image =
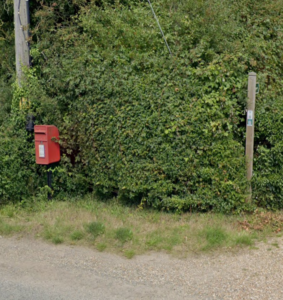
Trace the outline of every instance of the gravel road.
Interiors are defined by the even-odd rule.
[[[57,246],[48,244],[37,240],[23,238],[19,239],[15,238],[0,238],[0,300],[43,300],[58,299],[62,300],[105,299],[183,299],[193,300],[228,299],[261,299],[283,299],[283,247],[282,238],[257,245],[258,249],[252,250],[248,249],[242,250],[237,253],[227,253],[208,255],[191,256],[185,259],[177,259],[164,254],[157,253],[136,257],[130,260],[112,254],[102,253],[86,248],[61,245]],[[279,247],[271,244],[277,242]]]

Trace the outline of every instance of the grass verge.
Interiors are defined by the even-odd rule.
[[[151,251],[164,251],[183,257],[191,253],[198,253],[217,250],[236,249],[240,247],[253,247],[256,240],[261,240],[268,236],[280,235],[283,224],[283,217],[282,213],[258,212],[252,215],[228,216],[220,214],[192,214],[188,213],[180,215],[152,210],[141,210],[121,205],[115,200],[104,202],[98,201],[89,196],[82,200],[56,201],[40,201],[35,199],[21,203],[0,206],[0,235],[5,236],[15,234],[27,235],[45,239],[57,245],[61,243],[94,247],[99,251],[105,251],[121,254],[128,258]]]

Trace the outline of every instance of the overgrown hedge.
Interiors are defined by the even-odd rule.
[[[10,6],[1,1],[0,6],[0,126],[6,118],[11,109],[11,105],[12,93],[11,86],[15,79],[14,74],[15,73],[14,66],[14,46],[13,23],[9,21],[13,18],[13,12]]]
[[[94,191],[107,195],[111,194],[135,203],[148,204],[158,208],[204,210],[211,210],[229,212],[244,209],[247,186],[245,175],[245,111],[247,96],[247,74],[252,70],[258,73],[261,91],[257,99],[255,155],[253,187],[255,204],[271,208],[281,208],[282,160],[280,135],[283,129],[281,120],[282,104],[282,21],[282,1],[206,1],[187,0],[182,2],[158,1],[153,3],[173,54],[169,55],[147,2],[134,1],[109,3],[105,1],[80,4],[74,2],[73,17],[59,20],[60,7],[48,6],[39,9],[34,15],[33,23],[39,22],[32,47],[33,65],[23,92],[31,100],[31,107],[25,111],[18,111],[16,99],[14,110],[7,125],[2,125],[0,140],[8,141],[0,151],[0,160],[6,156],[7,166],[0,173],[0,188],[4,198],[17,199],[36,193],[39,187],[44,185],[44,170],[33,163],[33,142],[20,129],[16,133],[14,128],[24,128],[24,115],[30,110],[36,115],[37,123],[53,124],[59,127],[61,135],[62,162],[54,168],[54,189],[56,194],[83,193]],[[9,185],[1,185],[1,181],[13,182],[17,163],[21,165],[27,177],[17,174],[18,181],[24,185],[17,192]],[[19,163],[23,155],[22,150],[30,157]],[[11,145],[9,141],[14,138],[17,142]]]

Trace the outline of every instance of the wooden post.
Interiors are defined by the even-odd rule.
[[[15,38],[16,60],[16,64],[17,80],[20,87],[23,79],[22,66],[30,67],[30,58],[29,35],[29,28],[30,24],[29,11],[29,0],[14,0],[14,12],[15,34]]]
[[[246,133],[246,155],[247,173],[247,177],[248,181],[251,181],[253,173],[253,163],[254,141],[254,134],[255,114],[255,110],[256,88],[256,73],[252,72],[249,73],[248,84],[248,95],[247,112]],[[252,200],[251,199],[252,188],[251,187],[251,182],[250,184],[248,201]]]

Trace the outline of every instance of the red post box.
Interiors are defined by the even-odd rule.
[[[39,164],[44,165],[48,165],[52,163],[60,161],[60,146],[58,142],[55,141],[60,139],[59,138],[59,133],[58,128],[52,125],[37,125],[35,126],[34,127],[35,139],[36,159],[36,163]]]

